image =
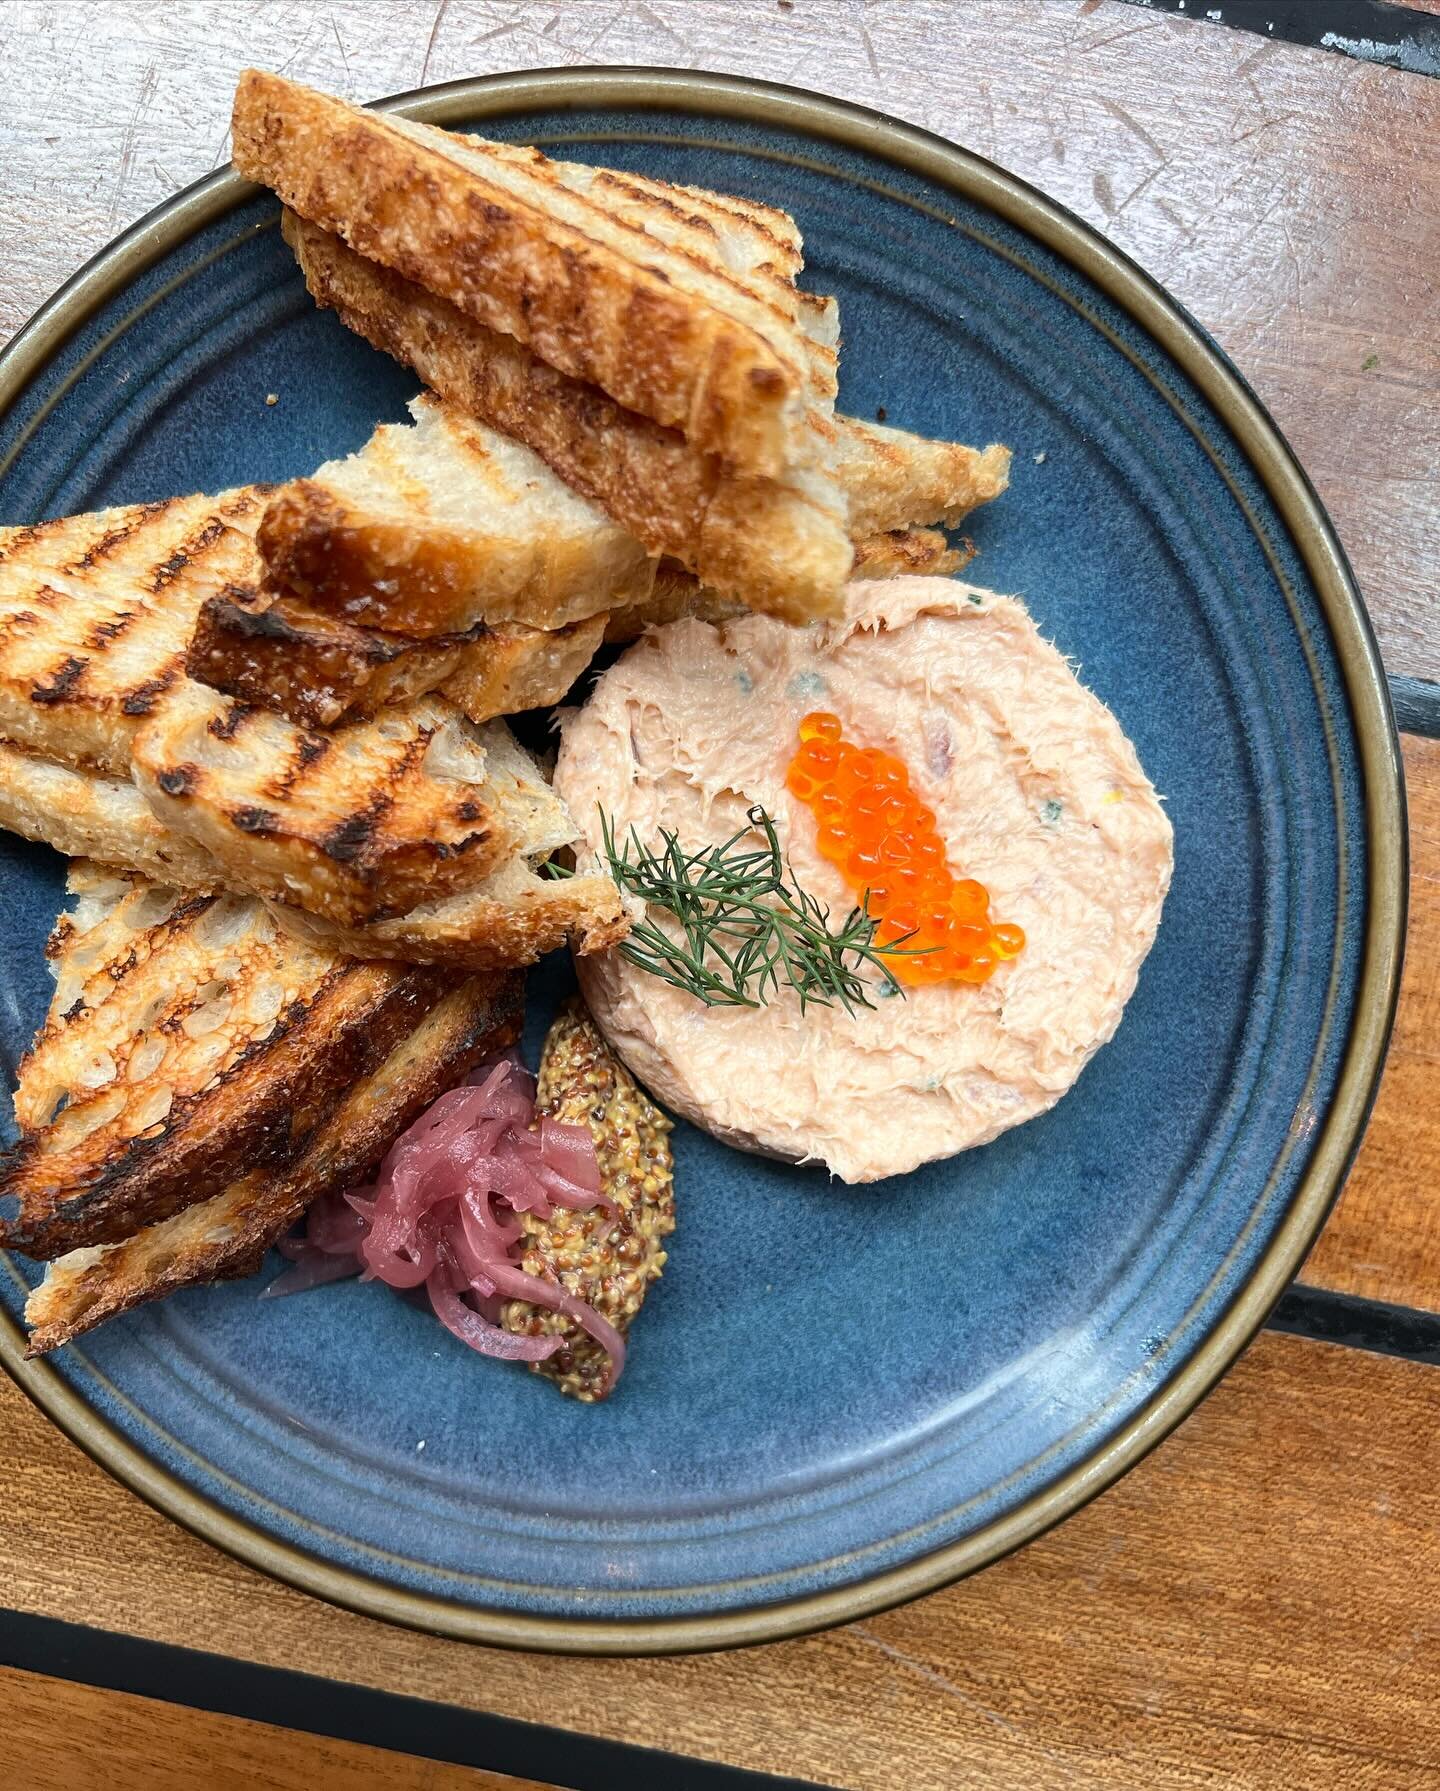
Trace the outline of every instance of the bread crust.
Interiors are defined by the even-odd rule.
[[[259,590],[234,587],[208,600],[199,612],[185,661],[188,676],[226,695],[286,715],[300,727],[324,728],[375,713],[387,704],[404,702],[438,686],[451,671],[465,646],[486,636],[483,627],[469,636],[443,636],[424,642],[337,620],[298,599]]]
[[[974,557],[975,549],[969,541],[953,546],[939,530],[924,528],[898,528],[863,537],[857,541],[853,579],[858,580],[886,579],[907,576],[951,576],[958,572]]]
[[[25,1319],[32,1328],[27,1353],[33,1356],[51,1350],[126,1310],[186,1287],[256,1273],[267,1250],[321,1194],[355,1185],[421,1111],[485,1057],[510,1045],[518,1036],[523,1010],[523,979],[513,975],[470,978],[443,996],[405,1038],[315,1121],[301,1151],[282,1172],[261,1169],[242,1174],[221,1192],[118,1243],[57,1260],[27,1301]]]
[[[444,298],[357,254],[337,237],[291,213],[283,225],[317,304],[335,310],[349,328],[412,368],[439,395],[531,448],[571,487],[597,504],[654,555],[668,554],[705,582],[755,607],[796,622],[841,614],[841,591],[853,563],[841,499],[832,500],[823,480],[817,490],[734,472],[719,457],[698,451],[681,434],[621,406],[599,388],[557,371],[513,339],[481,326]]]
[[[284,1007],[270,1032],[246,1043],[215,1079],[174,1099],[163,1120],[132,1137],[126,1110],[67,1149],[47,1149],[46,1127],[28,1134],[0,1162],[0,1196],[18,1196],[19,1210],[0,1226],[0,1245],[49,1260],[75,1249],[116,1241],[208,1197],[252,1167],[284,1164],[322,1113],[403,1038],[444,992],[445,977],[435,969],[336,961]],[[130,1109],[147,1092],[139,1086],[124,1089]]]
[[[585,668],[604,635],[606,612],[554,630],[531,629],[517,624],[483,625],[464,634],[420,640],[344,622],[295,597],[263,591],[233,589],[206,602],[199,615],[185,664],[191,677],[239,700],[274,710],[303,727],[326,729],[437,689],[474,723],[558,702]]]
[[[616,944],[630,928],[617,888],[609,878],[592,874],[562,881],[539,877],[523,861],[513,860],[474,889],[361,928],[320,919],[295,906],[276,902],[275,911],[286,925],[328,949],[367,958],[436,964],[475,970],[532,963],[546,952],[570,944],[583,955]],[[135,870],[158,881],[198,892],[214,891],[229,881],[224,869],[210,854],[181,840],[156,817],[131,782],[73,768],[52,765],[0,742],[0,825],[68,853]]]
[[[420,639],[465,633],[482,624],[508,623],[552,630],[595,615],[617,601],[638,601],[648,591],[654,568],[643,546],[600,511],[555,479],[530,450],[427,396],[412,402],[413,425],[382,425],[357,454],[282,487],[270,499],[257,534],[269,586],[298,595],[338,619]]]
[[[590,874],[558,879],[517,866],[499,875],[494,884],[361,929],[346,929],[296,909],[284,909],[285,924],[316,942],[332,949],[482,970],[533,963],[550,951],[567,946],[583,957],[617,945],[629,933],[631,923],[615,883],[607,876]]]
[[[915,525],[956,525],[977,508],[1001,496],[1008,487],[1012,452],[997,443],[980,450],[957,443],[927,439],[911,433],[853,418],[835,418],[835,469],[849,496],[851,531],[860,538]]]
[[[643,198],[616,205],[607,186],[589,175],[589,192],[576,193],[548,158],[366,112],[273,75],[249,69],[238,83],[232,122],[234,163],[241,173],[274,189],[288,206],[406,279],[422,284],[488,330],[503,332],[570,377],[596,386],[622,404],[753,473],[771,477],[804,458],[803,357],[776,350],[783,315],[767,320],[716,260],[707,265],[644,227],[647,209],[665,217],[656,182]]]
[[[701,582],[675,562],[661,560],[651,594],[641,602],[616,609],[608,616],[604,637],[607,644],[622,644],[636,639],[649,628],[688,618],[717,624],[744,613],[744,606]],[[945,576],[957,572],[974,556],[974,546],[968,541],[954,547],[940,531],[925,529],[897,529],[859,539],[855,544],[853,579],[879,579],[909,575]]]

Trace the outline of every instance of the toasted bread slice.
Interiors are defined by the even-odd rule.
[[[918,525],[956,525],[970,511],[1000,495],[1007,487],[1011,451],[996,444],[981,450],[843,416],[822,400],[835,391],[839,338],[838,309],[834,300],[801,292],[797,322],[806,339],[815,402],[808,422],[817,439],[811,459],[829,471],[846,494],[849,532],[857,542]],[[726,246],[726,263],[734,278],[767,281],[779,269],[792,280],[803,264],[801,235],[790,215],[746,199],[686,187],[661,189],[711,222]],[[625,176],[627,180],[644,187],[641,177]]]
[[[240,705],[186,678],[134,739],[132,776],[157,817],[219,860],[231,885],[304,906],[348,924],[398,913],[482,879],[515,848],[485,788],[485,746],[451,705],[429,695],[328,732],[303,730],[271,712]]]
[[[842,416],[835,421],[834,460],[836,474],[848,493],[851,531],[858,538],[917,525],[943,524],[952,528],[975,509],[1001,495],[1008,487],[1011,452],[998,444],[979,450],[954,443],[926,439],[907,432]]]
[[[616,644],[634,640],[647,629],[685,618],[718,623],[743,613],[744,606],[701,583],[674,561],[660,561],[653,590],[644,601],[611,611],[604,633],[605,643]],[[974,556],[973,544],[953,547],[939,531],[924,529],[899,529],[857,540],[852,579],[880,579],[908,575],[944,576],[957,572]]]
[[[326,613],[299,599],[256,587],[232,588],[202,605],[187,654],[186,668],[191,678],[228,696],[281,713],[305,728],[326,728],[345,720],[372,715],[387,705],[405,702],[438,687],[468,650],[489,640],[488,629],[422,641],[356,625]]]
[[[975,554],[973,544],[967,541],[953,546],[939,530],[918,528],[898,528],[864,537],[857,541],[853,580],[875,580],[911,576],[951,576],[963,568]]]
[[[645,549],[590,502],[566,486],[532,450],[425,394],[410,404],[414,424],[380,426],[360,452],[279,489],[269,502],[257,536],[271,584],[343,620],[417,638],[461,634],[483,623],[506,622],[550,630],[598,614],[615,602],[639,601],[648,593],[654,569]]]
[[[184,656],[195,613],[206,598],[235,580],[250,581],[260,567],[253,539],[270,488],[252,486],[217,497],[189,497],[107,510],[22,528],[0,529],[0,735],[53,759],[120,773],[128,769],[134,735],[184,677]]]
[[[608,611],[555,630],[533,630],[516,627],[497,627],[486,640],[460,656],[453,669],[438,687],[441,694],[474,721],[546,707],[562,700],[588,666],[604,637]]]
[[[20,1066],[15,1106],[21,1141],[0,1160],[0,1198],[17,1197],[18,1210],[0,1225],[0,1243],[41,1258],[123,1238],[219,1191],[245,1169],[288,1161],[317,1118],[418,1023],[444,992],[444,973],[387,963],[362,964],[286,932],[263,903],[248,897],[189,896],[139,879],[114,878],[82,864],[70,880],[80,904],[58,924],[51,946],[57,985],[48,1020]]]
[[[531,448],[572,488],[594,502],[654,555],[668,554],[712,586],[757,608],[797,622],[841,614],[841,592],[853,561],[843,492],[823,469],[812,468],[769,479],[736,473],[720,457],[699,451],[680,434],[621,406],[598,388],[557,371],[510,336],[486,328],[447,300],[356,253],[324,230],[289,213],[283,225],[315,300],[372,343],[413,368],[444,399]]]
[[[284,909],[284,924],[329,948],[424,963],[458,965],[474,971],[535,962],[544,953],[567,944],[581,957],[611,947],[624,937],[631,927],[616,885],[608,876],[593,874],[557,878],[522,859],[513,859],[473,890],[360,929],[346,929],[297,909]]]
[[[510,1045],[518,1035],[523,1006],[523,982],[518,976],[470,978],[446,994],[377,1066],[371,1066],[313,1127],[300,1154],[282,1170],[255,1169],[240,1175],[221,1192],[121,1242],[77,1251],[53,1263],[25,1306],[32,1355],[53,1349],[121,1312],[186,1287],[256,1272],[267,1250],[317,1197],[358,1183],[399,1134],[430,1103],[487,1056]]]
[[[279,718],[225,700],[186,677],[183,663],[198,611],[209,596],[255,582],[260,562],[250,534],[263,493],[250,489],[215,499],[186,499],[0,534],[0,735],[38,759],[133,775],[153,809],[183,838],[213,854],[235,887],[317,907],[346,923],[403,910],[477,882],[511,850],[483,789],[483,753],[465,740],[467,722],[444,698],[423,698],[332,734],[305,733]],[[74,850],[74,816],[60,815],[52,837]]]
[[[331,727],[438,688],[471,722],[559,702],[582,672],[605,634],[606,612],[550,631],[502,623],[457,636],[417,640],[342,621],[299,599],[266,591],[233,589],[203,605],[187,657],[189,675],[227,695],[277,711],[304,727]]]
[[[773,477],[813,456],[808,403],[811,369],[798,322],[801,302],[783,267],[738,278],[727,261],[725,237],[685,191],[586,166],[555,162],[533,149],[495,143],[360,109],[252,69],[239,82],[232,121],[234,162],[240,172],[273,188],[288,206],[402,276],[443,297],[474,322],[515,339],[559,372],[597,387],[626,408],[683,434],[694,446],[758,475]]]
[[[675,562],[661,561],[645,597],[563,629],[541,631],[503,625],[448,640],[415,641],[340,621],[293,598],[236,590],[210,599],[201,612],[187,663],[191,676],[234,697],[277,710],[304,726],[327,727],[436,688],[474,722],[560,702],[603,642],[632,641],[648,627],[687,616],[716,622],[742,613],[745,606],[700,583]],[[935,529],[896,529],[857,540],[852,578],[953,574],[966,563],[974,548],[955,548]]]
[[[492,737],[489,755],[492,787],[524,855],[517,855],[469,891],[363,928],[343,927],[277,902],[281,923],[303,932],[332,952],[480,970],[528,963],[568,943],[582,955],[616,944],[630,926],[616,886],[607,876],[591,874],[558,881],[538,872],[545,857],[575,836],[573,823],[507,733],[502,751]],[[0,742],[0,825],[74,855],[85,855],[202,893],[225,886],[228,873],[210,854],[177,838],[154,814],[131,782],[69,767],[54,766]]]
[[[209,891],[225,886],[225,871],[207,851],[164,826],[129,779],[50,761],[0,740],[0,826],[33,841],[49,844],[70,858],[90,858],[192,891]]]

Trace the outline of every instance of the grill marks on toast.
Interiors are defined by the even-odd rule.
[[[376,117],[275,77],[248,70],[237,88],[233,125],[235,163],[242,172],[273,187],[287,204],[400,274],[439,292],[482,326],[514,337],[563,373],[602,388],[623,405],[760,475],[773,476],[806,456],[803,358],[774,311],[786,302],[780,281],[767,304],[694,249],[695,226],[676,214],[679,201],[625,201],[590,168],[552,162],[538,152],[456,136],[402,119]]]
[[[116,1244],[78,1250],[54,1262],[26,1305],[31,1355],[46,1352],[130,1308],[185,1287],[256,1272],[268,1247],[286,1232],[308,1205],[324,1193],[358,1183],[394,1139],[432,1101],[486,1057],[518,1038],[524,986],[517,976],[471,978],[441,997],[407,1034],[322,1113],[314,1114],[300,1149],[287,1165],[239,1174],[223,1191]]]
[[[42,1258],[127,1236],[223,1188],[241,1168],[284,1162],[352,1080],[375,1064],[444,992],[440,973],[392,964],[360,964],[282,930],[262,902],[247,897],[190,898],[137,879],[107,877],[83,865],[71,879],[78,910],[58,926],[53,951],[57,986],[48,1021],[21,1066],[16,1107],[22,1140],[0,1163],[0,1195],[18,1197],[19,1211],[0,1227],[0,1241]]]
[[[686,618],[717,624],[745,614],[745,606],[702,583],[676,562],[660,561],[653,591],[643,603],[617,608],[608,618],[603,640],[608,644],[632,642],[650,628]],[[942,532],[928,529],[897,529],[861,538],[855,542],[852,579],[878,580],[902,576],[947,576],[956,573],[973,557],[975,549],[969,541],[953,547]]]
[[[277,902],[273,911],[280,924],[339,954],[483,970],[530,962],[569,943],[582,954],[607,948],[625,935],[629,924],[613,881],[600,875],[554,880],[537,874],[517,856],[467,891],[419,905],[396,918],[350,928]],[[0,744],[0,825],[74,856],[87,856],[193,890],[210,891],[232,880],[215,859],[166,828],[131,782],[50,764]],[[529,794],[517,787],[514,801],[501,803],[505,827],[538,858],[569,839],[569,824],[547,787],[534,783]],[[494,756],[492,736],[486,729],[487,750]]]
[[[62,778],[59,767],[134,778],[150,807],[172,834],[136,816],[137,839],[119,860],[162,875],[168,858],[178,879],[191,885],[217,881],[314,907],[348,924],[400,911],[480,880],[508,845],[486,806],[484,756],[472,749],[467,770],[434,775],[430,744],[465,728],[463,716],[440,699],[398,707],[325,736],[307,732],[273,715],[227,701],[185,677],[185,658],[196,615],[211,596],[253,588],[261,571],[254,538],[269,488],[253,487],[212,499],[197,497],[112,511],[0,536],[0,738],[25,754],[0,794],[5,823],[71,851],[94,851],[95,791],[81,780]],[[110,792],[105,826],[114,833],[118,798]],[[12,618],[36,614],[44,626],[8,626]]]
[[[133,776],[157,816],[211,853],[238,886],[275,896],[349,924],[400,912],[480,880],[513,844],[488,806],[484,750],[453,707],[430,696],[386,709],[378,719],[347,724],[328,734],[309,733],[279,715],[229,701],[205,687],[186,680],[135,740]]]
[[[87,765],[118,773],[127,769],[136,730],[183,675],[184,651],[195,608],[211,590],[257,566],[252,534],[269,488],[254,487],[212,498],[192,497],[101,512],[28,531],[10,531],[0,542],[0,735],[59,762]]]

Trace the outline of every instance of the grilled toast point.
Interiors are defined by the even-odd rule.
[[[756,475],[774,476],[806,460],[812,446],[806,426],[812,372],[799,322],[803,309],[790,276],[770,263],[742,277],[727,264],[716,221],[680,189],[548,158],[537,152],[361,110],[278,77],[250,70],[238,82],[232,122],[234,162],[240,172],[273,188],[291,209],[341,237],[405,279],[423,284],[477,324],[512,338],[555,369]]]
[[[79,1250],[54,1261],[26,1304],[30,1356],[47,1352],[126,1310],[186,1287],[254,1273],[267,1250],[320,1195],[359,1183],[397,1135],[431,1102],[487,1056],[510,1045],[518,1035],[523,1008],[523,981],[514,975],[469,978],[434,1004],[422,1020],[320,1118],[296,1158],[281,1170],[253,1170],[240,1175],[219,1193],[119,1242]]]

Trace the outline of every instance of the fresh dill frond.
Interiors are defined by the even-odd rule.
[[[877,919],[858,906],[836,927],[827,907],[798,883],[783,858],[774,823],[762,806],[749,809],[748,825],[723,842],[687,852],[673,832],[661,828],[659,849],[645,845],[634,828],[619,842],[610,816],[601,808],[602,856],[614,881],[648,908],[617,949],[639,968],[713,1006],[763,1007],[781,988],[795,991],[802,1011],[810,1004],[872,1009],[871,988],[860,972],[866,965],[878,972],[886,995],[904,992],[884,959],[904,953],[904,940],[876,945]],[[648,912],[651,908],[670,918],[667,926]]]

